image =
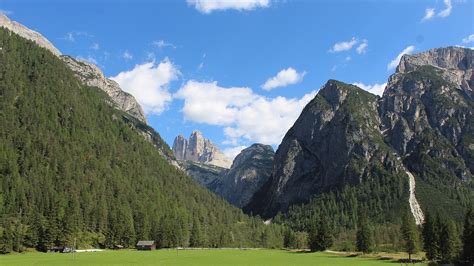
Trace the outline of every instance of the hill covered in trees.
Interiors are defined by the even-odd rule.
[[[108,96],[98,88],[84,86],[61,60],[49,51],[0,27],[0,248],[0,252],[20,251],[27,247],[34,247],[43,251],[54,245],[71,245],[75,238],[80,247],[94,246],[109,247],[116,245],[132,246],[140,239],[155,239],[159,247],[192,246],[233,247],[244,246],[280,247],[283,242],[282,229],[277,226],[265,226],[259,218],[250,218],[234,207],[197,184],[189,177],[169,163],[155,146],[138,134],[130,123],[130,116],[110,106]]]

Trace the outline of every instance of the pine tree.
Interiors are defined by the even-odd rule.
[[[405,213],[405,214],[402,219],[402,221],[401,232],[404,240],[404,244],[405,250],[409,255],[409,259],[411,262],[411,255],[417,253],[419,248],[419,241],[418,230],[415,223],[414,218],[409,213]]]
[[[465,262],[474,263],[474,211],[472,207],[467,211],[465,218],[462,239],[462,258]]]
[[[359,214],[358,228],[356,236],[356,245],[357,251],[365,253],[370,253],[372,249],[372,245],[373,241],[370,227],[365,210]]]
[[[426,257],[430,260],[437,260],[439,257],[440,248],[439,245],[439,239],[440,241],[439,233],[440,233],[438,220],[431,216],[428,212],[425,217],[425,222],[423,226],[422,237],[423,235],[423,248],[426,253]]]

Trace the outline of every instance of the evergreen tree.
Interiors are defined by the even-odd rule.
[[[462,239],[462,261],[470,263],[474,263],[474,211],[472,207],[467,211],[465,218]]]
[[[193,226],[191,230],[190,239],[190,246],[193,247],[203,247],[206,245],[204,236],[203,235],[200,224],[196,218],[193,223]]]
[[[372,250],[372,245],[373,241],[370,227],[365,210],[359,214],[359,216],[358,229],[356,235],[356,250],[365,253],[370,253]]]
[[[324,216],[321,215],[318,222],[314,222],[310,229],[308,239],[309,237],[309,246],[311,251],[323,251],[329,248],[333,243],[333,237],[331,229],[327,220]]]
[[[438,220],[431,216],[428,212],[425,217],[425,222],[423,226],[422,234],[423,238],[423,248],[426,253],[426,256],[428,259],[433,261],[439,259],[440,248],[439,244],[440,240],[439,232],[440,232]]]
[[[419,248],[419,239],[418,230],[416,226],[415,221],[411,213],[406,212],[403,217],[402,220],[401,232],[404,240],[404,246],[405,250],[409,255],[409,259],[411,262],[411,255],[417,253]]]
[[[440,237],[440,259],[442,263],[450,263],[454,261],[457,255],[457,239],[456,235],[457,235],[454,225],[451,221],[444,220],[441,226]]]

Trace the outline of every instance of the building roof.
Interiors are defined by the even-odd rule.
[[[140,240],[139,242],[138,240],[137,246],[150,246],[154,244],[154,241],[150,241]]]

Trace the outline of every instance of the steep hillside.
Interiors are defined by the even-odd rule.
[[[423,212],[440,212],[459,221],[465,208],[474,202],[474,193],[472,178],[474,121],[472,92],[473,76],[473,50],[451,47],[431,50],[417,55],[403,57],[395,74],[391,77],[382,99],[353,86],[330,80],[305,108],[299,118],[285,136],[276,153],[271,177],[245,208],[247,212],[261,215],[268,218],[282,211],[287,218],[294,221],[307,219],[313,213],[322,212],[334,218],[335,223],[355,227],[357,212],[361,207],[368,210],[373,220],[380,223],[399,219],[399,213],[405,209],[411,210],[418,224],[423,222]]]
[[[54,245],[71,245],[76,238],[80,247],[93,246],[110,247],[116,244],[133,246],[138,239],[155,239],[160,247],[185,246],[281,246],[281,233],[279,227],[265,227],[260,220],[247,217],[240,211],[198,185],[191,179],[166,161],[157,149],[138,134],[129,121],[134,119],[127,114],[109,105],[110,97],[98,88],[85,86],[59,58],[49,51],[2,28],[0,35],[0,252],[19,251],[29,246],[43,251]],[[266,234],[268,241],[264,243],[255,239],[262,234]]]

